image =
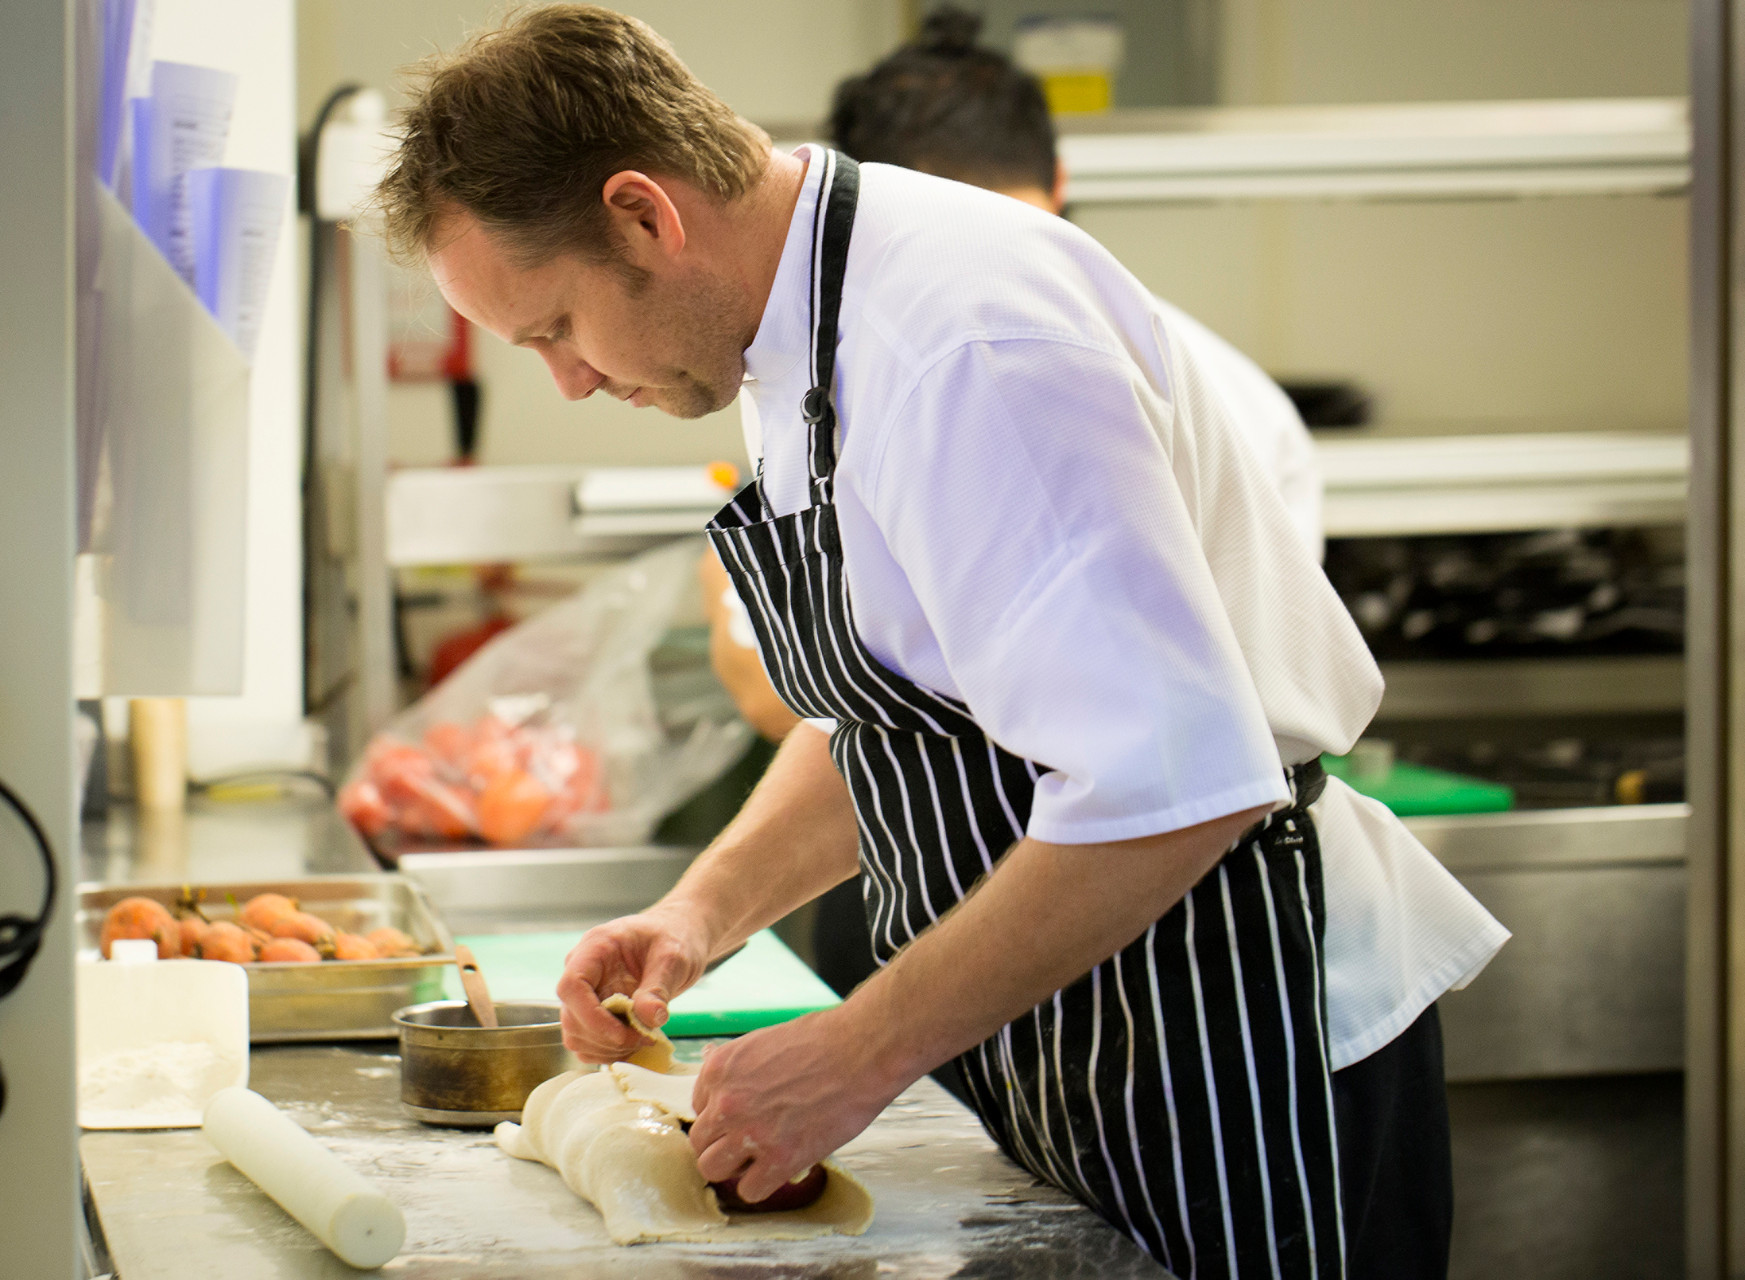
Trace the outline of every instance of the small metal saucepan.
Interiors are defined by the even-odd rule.
[[[498,1028],[480,1027],[466,1001],[437,1001],[402,1008],[393,1015],[401,1046],[403,1105],[410,1114],[428,1124],[479,1128],[518,1118],[529,1094],[538,1084],[579,1064],[562,1044],[557,1001],[495,1002]]]

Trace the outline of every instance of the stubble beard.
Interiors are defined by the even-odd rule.
[[[662,326],[683,336],[679,362],[674,368],[672,381],[657,391],[652,403],[668,415],[683,420],[694,420],[728,407],[738,395],[745,373],[744,349],[750,344],[741,317],[743,297],[729,282],[708,277],[660,307]]]

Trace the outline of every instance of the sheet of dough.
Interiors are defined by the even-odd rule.
[[[603,1071],[565,1073],[536,1087],[526,1103],[521,1126],[506,1121],[494,1131],[499,1148],[515,1157],[539,1161],[557,1170],[571,1190],[599,1209],[612,1239],[620,1245],[659,1240],[705,1242],[806,1239],[831,1234],[861,1235],[871,1224],[874,1206],[868,1189],[840,1166],[826,1160],[828,1177],[822,1197],[804,1209],[758,1214],[727,1214],[702,1176],[680,1121],[694,1119],[691,1095],[696,1069],[682,1064],[668,1074],[621,1062]]]
[[[698,1070],[687,1064],[676,1064],[671,1072],[664,1074],[627,1062],[610,1064],[607,1069],[617,1077],[627,1097],[634,1102],[656,1105],[682,1123],[689,1124],[697,1118],[692,1096]]]
[[[674,1063],[674,1048],[669,1038],[660,1030],[645,1026],[634,1012],[631,997],[620,994],[607,997],[602,1003],[602,1008],[623,1020],[635,1031],[653,1042],[630,1055],[628,1061],[654,1072],[663,1073],[672,1071]]]

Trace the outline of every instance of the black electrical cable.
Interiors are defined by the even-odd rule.
[[[15,914],[0,915],[0,999],[7,997],[19,986],[35,958],[51,918],[58,890],[58,879],[53,849],[39,821],[22,799],[4,782],[0,782],[0,799],[18,815],[33,839],[43,866],[45,886],[41,909],[34,918]],[[0,1076],[0,1113],[5,1109],[4,1076]]]
[[[13,914],[0,915],[0,999],[5,998],[19,985],[38,950],[49,921],[58,889],[58,880],[52,847],[38,820],[28,807],[4,782],[0,782],[0,797],[19,817],[28,829],[39,853],[44,870],[45,886],[42,909],[34,918]]]

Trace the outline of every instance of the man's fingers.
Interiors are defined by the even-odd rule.
[[[749,1204],[755,1204],[767,1198],[781,1188],[788,1179],[779,1173],[775,1164],[767,1159],[759,1159],[740,1175],[736,1189],[740,1198]]]
[[[707,1182],[721,1182],[742,1173],[756,1157],[755,1145],[742,1135],[738,1137],[727,1137],[715,1142],[698,1157],[698,1169]]]
[[[677,950],[669,945],[657,945],[650,954],[647,965],[633,997],[633,1008],[637,1017],[646,1027],[657,1028],[665,1024],[669,1016],[668,1003],[682,963]]]
[[[619,1060],[627,1056],[641,1044],[640,1036],[628,1035],[629,1044],[603,1038],[591,1029],[570,1010],[566,1009],[559,1015],[564,1046],[584,1062],[602,1063]]]
[[[644,1038],[617,1018],[595,1005],[591,1011],[583,1014],[586,1034],[596,1043],[605,1047],[612,1058],[623,1058],[634,1052],[645,1044]]]
[[[586,1061],[611,1061],[627,1056],[645,1043],[642,1037],[601,1006],[597,994],[583,983],[562,992],[563,1002],[560,1020],[566,1046]]]

